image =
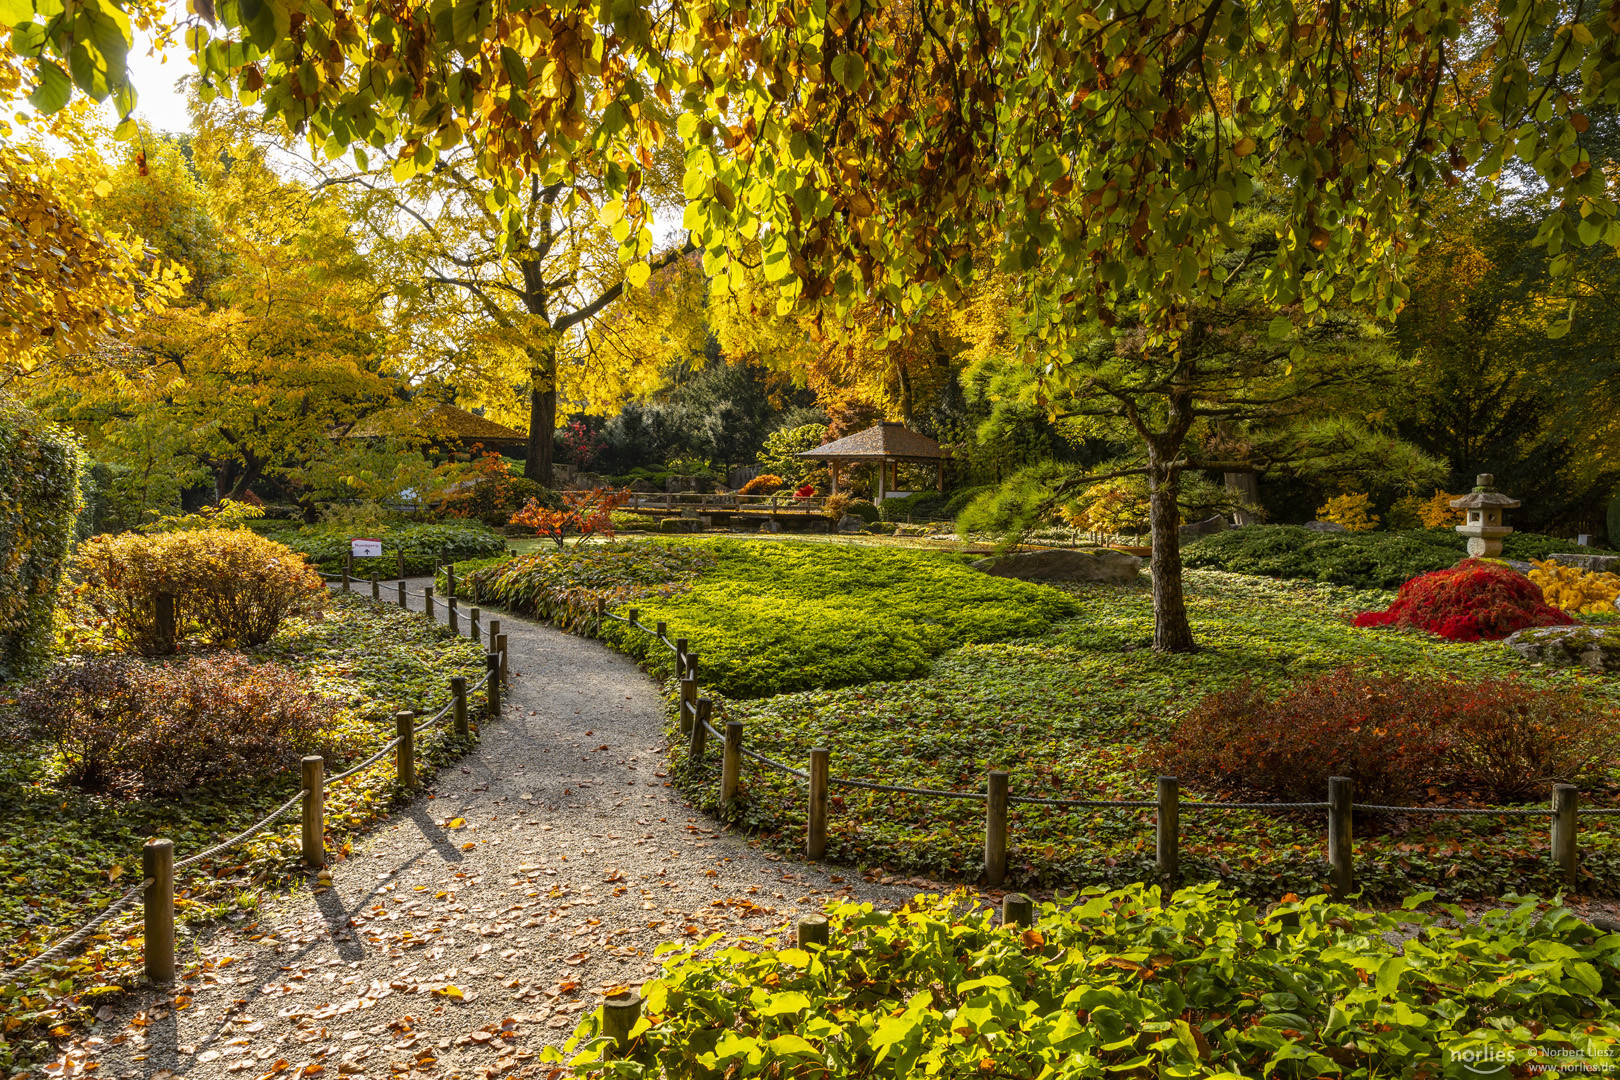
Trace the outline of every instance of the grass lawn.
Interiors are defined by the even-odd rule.
[[[42,746],[0,737],[0,813],[10,826],[0,836],[0,963],[8,967],[26,960],[76,927],[140,879],[141,846],[149,836],[172,838],[181,859],[240,831],[299,790],[295,770],[264,784],[198,790],[177,800],[125,800],[81,794],[55,783],[56,764]],[[476,679],[482,674],[482,648],[395,607],[336,594],[324,614],[289,621],[268,645],[247,651],[255,660],[275,660],[301,673],[310,687],[340,702],[338,729],[357,761],[393,737],[395,710],[435,711],[449,698],[447,680],[454,674]],[[297,879],[300,819],[292,812],[258,836],[180,875],[178,917],[183,922],[253,911],[259,889]],[[327,791],[328,845],[335,854],[347,854],[349,837],[377,820],[399,795],[392,760],[385,760]],[[129,975],[140,948],[139,927],[127,941],[121,932],[70,959],[70,979],[79,990]],[[447,727],[419,736],[418,746],[424,772],[462,752]],[[38,1019],[17,1003],[25,987],[0,989],[0,1011],[27,1024]],[[0,735],[9,730],[14,697],[0,699]]]

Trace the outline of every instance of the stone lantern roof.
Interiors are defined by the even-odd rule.
[[[1449,502],[1451,507],[1468,511],[1466,523],[1455,527],[1458,533],[1468,538],[1467,551],[1471,557],[1500,557],[1502,549],[1502,538],[1512,533],[1513,528],[1502,523],[1502,510],[1520,507],[1520,502],[1496,491],[1493,485],[1493,474],[1478,474],[1473,492]]]

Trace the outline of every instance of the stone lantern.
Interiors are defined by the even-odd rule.
[[[1514,531],[1502,523],[1502,510],[1520,507],[1520,502],[1497,491],[1493,487],[1493,474],[1479,474],[1473,492],[1450,502],[1450,507],[1467,510],[1467,523],[1455,527],[1458,533],[1468,537],[1467,552],[1470,557],[1499,557],[1502,550],[1502,538]]]

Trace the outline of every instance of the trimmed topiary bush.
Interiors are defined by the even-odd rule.
[[[738,495],[764,495],[773,493],[785,486],[786,482],[782,477],[771,473],[762,473],[747,481],[738,491]]]
[[[73,542],[80,497],[80,456],[74,438],[13,403],[0,399],[0,582],[0,681],[17,676],[39,666],[48,657],[52,638],[52,617],[57,591]]]
[[[1510,568],[1482,560],[1466,559],[1455,568],[1431,572],[1404,583],[1390,608],[1382,612],[1363,612],[1355,617],[1356,627],[1390,626],[1421,629],[1453,641],[1498,640],[1529,626],[1571,625],[1574,621],[1563,611],[1546,603],[1539,586]]]
[[[944,509],[946,501],[945,496],[935,490],[915,492],[907,496],[886,498],[878,507],[881,520],[891,522],[925,521],[942,520],[947,517]]]

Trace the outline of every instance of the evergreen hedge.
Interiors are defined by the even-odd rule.
[[[80,455],[73,437],[12,402],[0,401],[0,583],[0,675],[1,680],[15,677],[40,665],[50,650],[54,599],[70,552],[79,506]]]

